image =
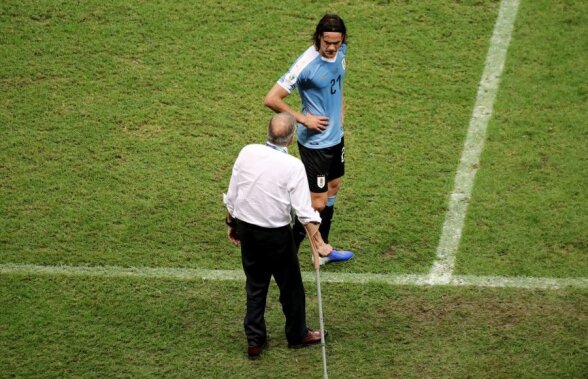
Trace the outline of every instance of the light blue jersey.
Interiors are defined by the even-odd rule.
[[[290,94],[297,87],[302,101],[302,113],[329,117],[329,124],[325,131],[319,132],[308,129],[300,124],[298,128],[298,142],[304,146],[311,149],[327,148],[339,144],[343,136],[343,126],[341,121],[342,107],[343,80],[345,75],[346,65],[345,57],[347,48],[347,44],[342,44],[335,58],[331,60],[322,57],[313,45],[299,57],[285,74],[278,80],[278,84]]]

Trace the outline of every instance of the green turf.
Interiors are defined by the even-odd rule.
[[[231,282],[183,281],[11,275],[0,277],[0,302],[4,305],[0,317],[0,377],[87,377],[262,378],[298,378],[322,376],[320,347],[297,350],[288,349],[283,330],[283,318],[277,298],[277,286],[271,285],[267,316],[270,346],[259,361],[251,362],[245,357],[246,345],[242,324],[244,305],[243,283]],[[330,376],[334,378],[456,378],[471,377],[494,378],[581,377],[588,369],[588,345],[587,341],[588,293],[584,291],[533,291],[527,290],[396,287],[373,285],[326,284],[322,287],[326,328],[330,334],[327,351]],[[308,324],[317,327],[318,320],[314,285],[308,285]]]
[[[3,2],[2,7],[2,114],[0,210],[4,216],[0,222],[0,261],[10,262],[239,268],[239,260],[225,240],[221,194],[227,188],[232,163],[243,144],[263,141],[270,112],[262,106],[263,96],[307,45],[318,15],[331,8],[341,13],[349,25],[349,70],[346,89],[347,173],[338,200],[332,239],[337,247],[358,251],[355,263],[340,270],[363,272],[426,272],[433,259],[446,206],[497,9],[496,2],[470,2],[326,4],[304,3],[295,9],[284,3],[197,2],[155,3],[109,1],[78,4],[51,2]]]
[[[548,0],[522,3],[495,108],[494,118],[489,124],[488,135],[458,257],[458,271],[478,275],[586,277],[588,272],[588,149],[586,143],[588,139],[588,86],[588,3],[581,1],[565,1],[555,7]]]
[[[4,1],[0,10],[0,264],[178,267],[240,270],[240,255],[227,241],[222,200],[236,154],[246,143],[263,142],[270,111],[261,104],[265,94],[308,44],[319,15],[328,10],[339,12],[347,23],[350,41],[346,85],[346,175],[339,195],[331,239],[335,246],[356,251],[353,262],[323,268],[331,273],[426,273],[431,269],[500,2],[477,0],[324,2],[228,1]],[[457,257],[457,274],[500,276],[588,277],[586,118],[587,114],[587,2],[522,0],[473,192]],[[268,313],[271,347],[258,363],[245,359],[243,283],[60,275],[28,275],[13,273],[0,275],[0,377],[68,377],[289,378],[321,376],[320,349],[287,350],[276,287],[272,286]],[[327,347],[332,378],[582,378],[588,371],[588,295],[585,289],[540,290],[393,286],[324,283],[323,294],[326,322],[331,334]],[[307,283],[309,326],[317,327],[316,288]],[[300,257],[304,271],[312,270],[306,242]]]

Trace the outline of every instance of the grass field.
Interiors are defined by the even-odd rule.
[[[328,339],[329,372],[333,378],[487,378],[580,378],[588,376],[588,124],[588,3],[580,0],[521,0],[480,158],[455,257],[454,275],[483,279],[489,286],[390,285],[373,280],[327,280],[331,278],[378,278],[382,275],[427,277],[438,257],[450,200],[501,2],[476,0],[327,2],[216,1],[6,1],[0,3],[0,327],[0,377],[269,377],[321,377],[320,349],[288,350],[275,286],[271,288],[268,315],[270,348],[257,363],[245,359],[243,280],[204,280],[195,276],[145,275],[150,268],[240,272],[240,254],[226,241],[222,199],[236,154],[247,143],[262,142],[271,112],[262,106],[263,96],[308,44],[313,29],[322,13],[334,10],[345,19],[350,36],[346,94],[346,175],[339,195],[331,239],[334,244],[357,252],[352,263],[324,267],[323,299]],[[527,278],[542,282],[571,279],[572,286],[521,288],[493,285]],[[316,288],[311,280],[306,283],[309,326],[317,326]],[[303,271],[311,270],[308,244],[301,251]],[[138,275],[116,274],[125,268],[139,268]]]

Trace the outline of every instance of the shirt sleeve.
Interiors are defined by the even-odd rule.
[[[299,73],[294,70],[295,67],[293,66],[279,79],[277,83],[289,93],[292,93],[296,87],[297,82],[299,77]]]
[[[298,162],[291,177],[289,185],[289,189],[291,204],[299,220],[303,224],[313,222],[321,223],[321,219],[319,213],[315,210],[312,207],[311,197],[305,170],[302,162]]]
[[[305,78],[305,74],[307,65],[312,61],[313,54],[308,52],[313,50],[310,48],[305,52],[295,61],[284,75],[276,82],[290,94],[297,87],[299,82]]]
[[[231,176],[227,193],[223,195],[223,202],[226,206],[227,210],[232,217],[236,217],[235,216],[234,212],[237,194],[236,181],[236,175],[238,171],[238,165],[239,161],[238,158],[234,165]]]

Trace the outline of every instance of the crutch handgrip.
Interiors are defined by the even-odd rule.
[[[320,270],[320,265],[319,244],[324,246],[324,242],[320,234],[318,224],[309,223],[304,225],[306,232],[308,238],[311,246],[311,250],[313,255],[313,262],[315,270]]]

